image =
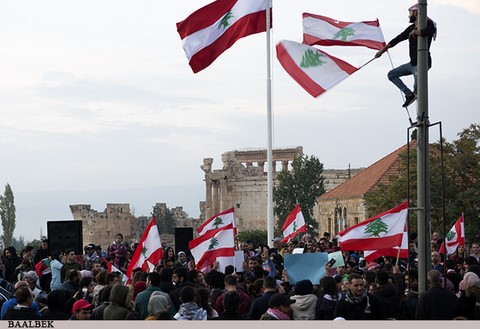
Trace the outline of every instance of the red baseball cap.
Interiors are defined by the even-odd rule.
[[[89,303],[87,300],[83,299],[77,301],[73,304],[72,311],[74,313],[79,310],[82,309],[93,309],[94,307],[94,305]]]

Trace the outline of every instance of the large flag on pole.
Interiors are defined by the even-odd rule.
[[[306,224],[301,210],[298,204],[291,213],[287,217],[285,221],[282,226],[283,235],[284,239],[280,242],[287,242],[299,233],[302,232],[306,232]]]
[[[308,13],[303,13],[303,43],[310,45],[316,45],[331,46],[335,45],[344,46],[364,46],[372,49],[381,50],[386,44],[379,23],[378,19],[374,21],[348,22],[343,22],[324,16],[316,15]]]
[[[204,7],[200,8],[185,19],[177,24],[177,30],[182,40],[183,47],[190,65],[194,73],[198,72],[209,66],[216,58],[235,43],[239,39],[254,34],[266,31],[266,15],[267,1],[263,0],[217,0]]]
[[[142,271],[151,272],[163,257],[163,251],[161,243],[160,235],[159,235],[155,219],[153,216],[152,219],[144,232],[140,241],[137,247],[127,268],[127,276],[131,281],[132,277],[133,270],[141,267]]]
[[[465,245],[465,238],[464,221],[464,217],[463,213],[458,219],[450,230],[445,237],[445,241],[441,245],[439,249],[439,253],[444,253],[445,242],[446,240],[446,252],[448,256],[455,252],[457,247],[460,245]]]
[[[213,216],[203,223],[196,231],[201,235],[205,234],[208,230],[216,229],[227,226],[227,225],[231,224],[236,231],[234,209],[233,207],[220,213]]]
[[[342,60],[313,47],[292,41],[283,40],[277,44],[276,48],[278,60],[290,76],[298,83],[310,94],[314,97],[317,97],[359,69]]]
[[[374,250],[390,248],[401,245],[408,212],[408,206],[406,201],[400,205],[385,212],[366,220],[338,233],[339,237],[338,241],[341,250]]]
[[[235,253],[234,248],[235,244],[234,237],[234,228],[232,224],[216,229],[209,230],[204,234],[189,242],[190,253],[191,252],[195,260],[197,270],[202,270],[214,264],[218,257],[234,257]]]
[[[409,253],[408,246],[409,246],[408,241],[408,235],[406,229],[406,225],[405,228],[402,239],[401,246],[396,246],[391,248],[375,250],[368,250],[364,251],[364,257],[367,262],[371,262],[378,258],[383,256],[405,258],[409,257],[408,251]]]

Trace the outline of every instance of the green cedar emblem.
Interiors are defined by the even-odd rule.
[[[295,232],[297,229],[297,224],[295,220],[293,223],[293,231]]]
[[[210,250],[214,248],[219,244],[217,239],[215,237],[210,240],[210,244],[208,248],[208,250]]]
[[[225,15],[221,20],[219,24],[218,25],[218,29],[222,29],[224,30],[231,24],[227,21],[234,16],[233,15],[230,10]]]
[[[212,225],[216,226],[214,227],[217,228],[218,228],[219,225],[224,224],[221,217],[216,217]]]
[[[447,241],[451,241],[455,239],[456,235],[457,235],[455,231],[449,231],[446,236]]]
[[[379,237],[381,232],[387,233],[388,231],[388,225],[383,221],[381,217],[369,223],[366,227],[364,231],[365,233],[369,233],[371,235],[369,236],[374,236]]]
[[[302,60],[300,64],[301,68],[307,68],[312,67],[319,66],[327,62],[321,60],[321,57],[326,57],[322,53],[309,49],[308,48],[302,56]]]
[[[348,28],[344,28],[339,31],[334,35],[333,39],[339,39],[342,41],[347,41],[347,38],[355,35],[355,31],[351,28],[347,27]]]
[[[142,247],[142,255],[145,257],[148,250],[145,245],[145,243]]]

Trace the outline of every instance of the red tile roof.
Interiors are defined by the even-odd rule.
[[[403,152],[407,150],[407,143],[391,153],[368,167],[364,169],[354,176],[318,198],[319,201],[329,199],[351,197],[359,196],[362,197],[370,191],[375,186],[380,182],[387,182],[389,176],[397,174],[400,166],[399,155]],[[416,146],[412,146],[413,142],[411,142],[410,148],[415,147]]]

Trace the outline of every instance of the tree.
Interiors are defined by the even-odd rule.
[[[264,244],[265,246],[265,241],[267,241],[267,231],[265,230],[255,229],[253,230],[243,231],[237,233],[237,237],[239,241],[246,241],[250,240],[256,246],[260,243]]]
[[[316,157],[303,155],[294,159],[291,164],[292,170],[290,171],[286,169],[282,170],[278,175],[278,185],[273,188],[274,211],[277,217],[277,228],[281,233],[281,228],[288,214],[299,204],[305,219],[308,233],[314,234],[319,225],[313,217],[313,209],[317,201],[317,198],[325,192],[324,186],[323,165]]]
[[[168,207],[164,207],[154,206],[153,209],[152,216],[154,216],[156,220],[157,227],[161,235],[162,234],[174,234],[176,225],[173,215],[171,211]]]
[[[466,238],[468,242],[480,241],[480,124],[473,124],[458,134],[460,138],[450,143],[445,141],[443,146],[444,172],[444,181],[442,185],[441,164],[441,148],[440,142],[431,144],[430,149],[431,218],[431,230],[443,232],[443,220],[444,218],[447,232],[463,211],[465,218],[465,228]],[[391,177],[388,183],[380,185],[366,196],[366,205],[370,216],[380,213],[397,205],[407,199],[407,154],[401,154],[402,168],[398,177]],[[416,150],[411,150],[410,161],[410,207],[416,207]],[[412,232],[416,227],[416,215],[411,211],[409,222]],[[444,193],[445,205],[445,217],[443,217],[442,207],[442,189],[445,185]]]
[[[5,188],[4,195],[0,197],[0,215],[3,231],[2,239],[5,247],[12,245],[13,239],[13,234],[15,229],[16,223],[16,211],[14,203],[14,196],[11,188],[8,182]]]

